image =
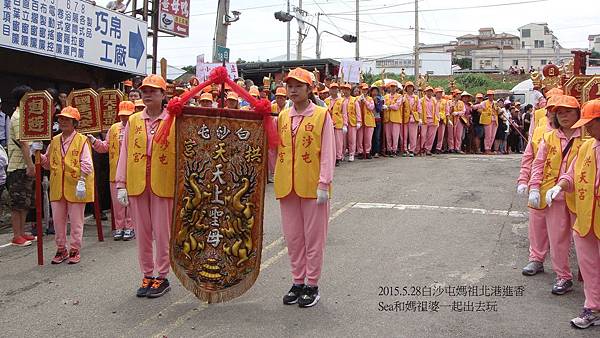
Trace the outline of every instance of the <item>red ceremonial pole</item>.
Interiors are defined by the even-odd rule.
[[[98,198],[97,187],[96,182],[94,182],[95,187],[94,188],[94,215],[96,222],[98,237],[99,242],[103,242],[104,240],[102,225],[101,216],[100,206]]]
[[[41,175],[41,158],[40,151],[36,149],[35,156],[35,168],[36,172],[35,193],[36,218],[37,240],[37,249],[38,265],[44,265],[43,252],[43,240],[42,217],[42,198]],[[49,214],[44,216],[49,217]]]

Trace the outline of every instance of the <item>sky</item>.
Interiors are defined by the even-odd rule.
[[[476,34],[480,27],[493,27],[496,33],[504,32],[518,35],[518,27],[533,22],[547,22],[563,47],[568,48],[588,48],[588,34],[600,34],[600,7],[597,0],[493,0],[489,1],[473,0],[420,0],[419,5],[420,43],[443,43],[454,40],[457,35]],[[240,20],[229,25],[227,45],[231,50],[230,60],[262,61],[286,55],[287,24],[274,19],[274,12],[286,9],[287,0],[230,0],[230,11],[237,10],[241,12]],[[410,53],[414,45],[414,1],[404,0],[360,0],[360,56],[371,59],[388,55]],[[158,47],[159,59],[165,57],[170,65],[178,66],[195,65],[197,55],[204,54],[209,61],[211,57],[218,0],[190,0],[190,34],[188,38],[172,37],[159,38]],[[319,16],[319,30],[326,30],[339,35],[355,33],[355,0],[303,0],[302,8],[309,13],[308,21],[317,24],[317,13],[325,13]],[[355,45],[325,33],[322,37],[321,57],[341,59],[355,57]],[[303,56],[315,57],[316,33],[311,27],[303,43]],[[294,19],[291,25],[291,53],[295,55],[298,26]],[[290,0],[291,6],[297,6],[299,0]]]

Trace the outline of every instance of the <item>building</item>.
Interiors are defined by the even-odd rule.
[[[521,48],[556,48],[554,47],[560,48],[557,38],[549,28],[547,23],[529,23],[529,24],[519,27]]]
[[[589,49],[593,51],[600,52],[600,34],[597,34],[593,35],[589,35],[588,37],[589,45]]]
[[[573,57],[569,49],[559,48],[555,49],[551,48],[527,48],[525,49],[501,50],[489,49],[472,51],[471,55],[472,61],[472,70],[493,70],[504,71],[510,68],[511,66],[520,68],[523,67],[528,70],[532,65],[537,71],[545,65],[549,63],[559,64],[568,62]]]
[[[472,50],[491,49],[516,49],[520,48],[519,37],[508,33],[502,33],[496,34],[493,28],[488,27],[486,28],[480,28],[478,35],[469,34],[457,37],[457,44],[455,52],[456,57],[463,56],[470,56]]]
[[[452,53],[446,52],[432,53],[428,52],[419,54],[420,57],[419,74],[442,75],[448,75],[452,74]],[[381,72],[384,68],[386,73],[401,73],[403,68],[406,75],[414,75],[414,54],[410,53],[411,54],[402,54],[375,60],[375,69],[371,70],[372,73],[377,74]],[[363,66],[363,71],[365,70]]]

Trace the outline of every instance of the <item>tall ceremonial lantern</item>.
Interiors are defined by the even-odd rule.
[[[271,136],[273,132],[269,127],[274,127],[270,115],[270,103],[266,100],[257,100],[228,78],[224,67],[214,70],[209,79],[179,97],[172,98],[168,106],[169,118],[175,121],[176,163],[176,181],[173,222],[170,243],[170,260],[174,272],[184,286],[200,299],[209,303],[223,302],[239,296],[252,286],[259,274],[262,248],[264,195],[267,170],[267,132]],[[255,110],[248,111],[184,106],[187,101],[208,85],[224,82],[251,104]],[[167,142],[168,128],[161,128],[156,136],[158,142]],[[174,122],[165,120],[166,126]]]

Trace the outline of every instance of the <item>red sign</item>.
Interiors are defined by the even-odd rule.
[[[104,90],[100,91],[99,96],[99,100],[101,120],[101,125],[102,131],[108,131],[113,124],[119,121],[118,116],[118,111],[119,105],[123,99],[124,95],[120,90],[114,89],[109,90]]]
[[[67,98],[67,104],[78,109],[81,116],[77,130],[82,133],[94,133],[101,132],[102,126],[100,113],[99,94],[92,89],[88,88],[86,89],[76,90],[71,92]]]
[[[190,4],[191,0],[160,0],[159,15],[159,30],[166,33],[188,38],[189,34],[189,26]]]
[[[50,95],[47,91],[29,92],[20,100],[20,110],[21,114],[20,119],[20,139],[23,141],[36,141],[51,140],[52,136],[52,119],[54,110],[52,97]]]
[[[595,76],[590,80],[583,86],[581,103],[587,102],[587,101],[595,99],[600,98],[600,76]]]

